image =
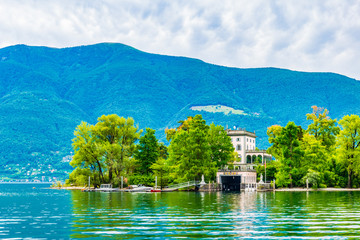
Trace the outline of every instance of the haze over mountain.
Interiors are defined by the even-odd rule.
[[[164,129],[177,126],[179,121],[191,115],[202,114],[207,123],[221,124],[225,127],[241,127],[254,132],[258,135],[257,144],[260,148],[268,147],[266,132],[267,127],[276,124],[284,125],[289,121],[293,121],[297,124],[306,125],[306,113],[310,113],[312,105],[328,108],[332,118],[339,118],[348,114],[360,114],[360,82],[341,75],[330,73],[308,73],[272,68],[244,69],[230,68],[208,64],[200,60],[181,57],[162,56],[143,52],[122,44],[103,43],[95,45],[60,49],[19,45],[0,49],[0,163],[4,167],[0,172],[2,176],[20,177],[25,174],[36,176],[56,174],[62,178],[66,175],[63,171],[70,171],[68,164],[72,152],[71,141],[75,127],[82,121],[94,124],[100,115],[114,113],[126,117],[133,117],[140,128],[150,127],[157,130],[158,137],[165,142]]]

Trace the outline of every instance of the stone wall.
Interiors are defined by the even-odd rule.
[[[214,192],[221,191],[221,185],[216,183],[209,183],[205,185],[204,185],[199,188],[199,191],[204,192]]]

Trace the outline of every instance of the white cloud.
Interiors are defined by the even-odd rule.
[[[0,47],[17,44],[40,45],[59,47],[93,44],[100,42],[120,42],[148,52],[172,55],[178,55],[197,58],[216,64],[238,67],[278,67],[306,71],[322,71],[335,72],[360,79],[360,70],[356,63],[360,56],[360,3],[355,0],[321,0],[289,1],[261,0],[248,1],[244,0],[206,1],[155,0],[151,1],[129,0],[51,0],[0,0]]]

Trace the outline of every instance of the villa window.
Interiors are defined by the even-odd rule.
[[[239,143],[237,146],[237,150],[241,150],[241,145]]]
[[[240,140],[240,138],[237,138],[236,141],[239,142]]]

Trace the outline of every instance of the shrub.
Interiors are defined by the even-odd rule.
[[[50,186],[54,188],[56,187],[57,188],[61,188],[62,187],[62,183],[59,181],[58,180],[55,184],[55,182]]]
[[[155,179],[153,175],[134,175],[129,178],[129,184],[132,185],[137,185],[142,184],[148,186],[153,186],[155,185],[154,180],[155,182]]]

